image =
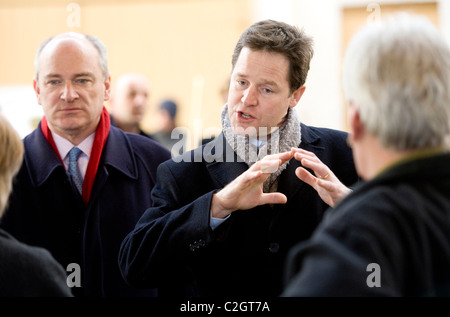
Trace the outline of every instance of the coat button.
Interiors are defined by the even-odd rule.
[[[272,253],[274,253],[278,252],[279,248],[279,244],[275,242],[271,243],[269,245],[269,251]]]

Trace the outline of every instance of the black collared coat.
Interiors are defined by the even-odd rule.
[[[158,169],[157,182],[152,193],[153,207],[146,211],[134,229],[123,242],[119,260],[123,275],[130,284],[141,287],[158,287],[162,295],[181,296],[227,296],[256,295],[269,296],[278,295],[282,289],[282,273],[287,252],[292,246],[309,237],[320,222],[327,207],[312,187],[302,182],[294,173],[300,163],[293,158],[280,176],[278,191],[287,195],[287,203],[282,205],[265,205],[246,210],[234,211],[227,220],[213,231],[210,225],[210,206],[213,194],[249,168],[245,162],[238,162],[235,154],[221,133],[215,140],[194,150],[161,164]],[[311,127],[301,124],[301,148],[314,152],[337,176],[347,186],[354,184],[358,179],[354,166],[351,150],[346,143],[347,134],[340,131]]]
[[[25,152],[23,164],[14,183],[10,204],[0,225],[21,242],[45,248],[55,257],[67,272],[73,282],[77,282],[77,264],[81,273],[81,287],[72,287],[75,295],[98,297],[121,296],[151,296],[156,294],[153,290],[144,292],[128,286],[122,278],[117,262],[119,247],[124,237],[131,231],[142,214],[151,204],[150,192],[155,183],[157,165],[170,158],[170,153],[154,141],[139,135],[126,133],[111,125],[107,141],[103,149],[89,203],[85,205],[80,195],[74,189],[59,158],[43,135],[40,126],[24,139]]]

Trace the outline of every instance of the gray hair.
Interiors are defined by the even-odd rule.
[[[80,37],[90,42],[96,49],[99,54],[99,62],[102,72],[104,79],[106,79],[109,75],[107,59],[107,53],[106,49],[104,45],[100,40],[95,37],[91,35],[82,34],[74,32],[66,32],[68,33],[63,33],[49,38],[42,42],[38,49],[36,54],[34,63],[35,69],[35,79],[38,80],[39,68],[39,58],[43,50],[51,41],[55,39],[75,37]]]
[[[411,150],[446,146],[450,132],[450,50],[436,28],[426,18],[402,13],[383,20],[371,23],[358,32],[349,45],[344,61],[343,86],[347,101],[352,101],[359,110],[360,116],[369,133],[377,137],[384,147],[396,150]]]

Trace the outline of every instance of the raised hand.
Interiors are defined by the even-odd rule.
[[[263,193],[263,183],[266,181],[270,174],[276,171],[278,167],[290,160],[295,153],[292,149],[290,152],[285,152],[266,156],[261,160],[255,163],[246,171],[214,195],[212,200],[211,207],[212,216],[218,218],[223,218],[237,210],[246,210],[260,205],[269,204],[282,204],[287,202],[287,197],[283,194],[278,192],[268,193]]]
[[[297,177],[314,188],[325,203],[332,207],[333,207],[343,198],[352,191],[344,185],[324,163],[320,161],[314,153],[301,149],[294,149],[294,158],[299,161],[300,161],[303,167],[298,167],[295,172]],[[314,171],[314,175],[305,169],[308,168]]]

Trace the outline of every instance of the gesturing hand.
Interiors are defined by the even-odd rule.
[[[334,174],[324,163],[320,161],[314,153],[301,149],[294,149],[295,152],[294,156],[296,160],[300,161],[303,167],[298,167],[295,172],[297,177],[314,188],[325,203],[332,207],[339,201],[351,192],[351,190],[341,183],[339,179]],[[315,175],[313,175],[308,171],[305,168],[313,170]]]
[[[290,160],[294,154],[294,149],[289,152],[280,153],[266,156],[261,160],[252,165],[250,168],[235,179],[221,190],[213,195],[211,206],[211,212],[213,217],[222,218],[237,210],[246,210],[260,205],[269,204],[282,204],[287,202],[287,198],[284,194],[276,192],[272,193],[263,193],[263,183],[266,181],[270,174],[276,171],[278,167]]]

